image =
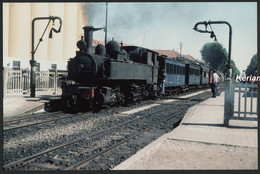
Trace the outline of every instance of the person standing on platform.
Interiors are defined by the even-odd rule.
[[[217,94],[217,86],[220,79],[220,78],[216,72],[215,71],[214,69],[213,72],[213,76],[212,74],[213,78],[212,81],[213,79],[213,96],[211,97],[216,98]]]
[[[213,86],[213,70],[210,70],[210,72],[209,77],[210,77],[209,81],[209,85],[211,89],[212,95],[214,94],[213,89],[214,89]]]

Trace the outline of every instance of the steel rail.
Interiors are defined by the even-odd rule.
[[[128,142],[128,141],[137,137],[143,134],[151,129],[156,127],[162,123],[180,114],[185,112],[185,110],[183,108],[182,110],[177,113],[176,113],[173,115],[170,114],[170,116],[163,120],[158,123],[155,124],[151,126],[144,130],[137,133],[114,145],[92,156],[91,156],[85,160],[82,161],[69,167],[64,169],[65,170],[73,170],[78,169],[82,167],[87,165],[89,162],[98,157],[118,147],[123,144]],[[186,109],[188,108],[187,106]]]
[[[52,122],[56,122],[56,121],[71,117],[75,116],[74,115],[70,115],[68,116],[67,116],[60,118],[50,120],[36,123],[24,125],[22,126],[13,127],[8,129],[3,129],[3,131],[7,131],[23,128],[33,126],[43,124]]]
[[[58,113],[61,113],[61,111],[57,111],[59,112],[45,113],[43,113],[38,115],[27,117],[16,119],[5,121],[4,120],[3,124],[15,123],[16,122],[23,121],[36,118],[41,118],[39,117],[54,115]],[[32,114],[27,114],[30,115],[34,115]]]
[[[185,102],[180,102],[182,103],[172,104],[165,108],[160,109],[144,115],[140,117],[139,118],[137,114],[137,118],[134,119],[114,126],[103,130],[99,132],[91,134],[77,140],[75,140],[69,143],[55,147],[51,149],[48,149],[42,152],[26,157],[16,161],[10,163],[3,166],[4,169],[7,169],[13,166],[24,166],[31,161],[38,158],[39,157],[51,152],[57,151],[58,150],[76,143],[84,140],[87,139],[94,137],[103,133],[105,133],[122,126],[135,121],[141,119],[158,112],[172,108],[175,104],[175,106],[182,105],[185,103],[185,105],[190,105],[185,107],[186,108],[187,108],[194,103],[190,103],[186,104]],[[185,112],[184,108],[183,110],[177,113],[176,113],[169,118],[167,118],[167,120],[180,113]],[[165,121],[161,121],[161,122],[157,124],[160,124]],[[70,168],[67,168],[67,170],[70,170]],[[147,131],[142,131],[145,132]],[[130,113],[129,115],[131,115]]]
[[[99,132],[91,134],[77,140],[75,140],[69,143],[55,147],[51,149],[46,150],[42,152],[29,156],[16,161],[10,163],[3,166],[4,168],[4,169],[19,165],[22,166],[26,165],[27,163],[35,159],[48,153],[56,151],[60,149],[71,145],[84,140],[87,139],[94,137],[103,133],[105,133],[122,126],[135,121],[146,117],[158,112],[160,112],[164,110],[172,108],[172,105],[165,108],[149,113],[144,115],[140,117],[138,117],[134,119],[117,125],[103,130]],[[177,105],[181,105],[179,104],[174,104]]]

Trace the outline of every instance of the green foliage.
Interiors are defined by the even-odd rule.
[[[215,70],[220,72],[225,73],[227,69],[227,65],[228,55],[227,51],[223,46],[223,45],[217,42],[212,42],[210,43],[206,43],[202,48],[200,51],[202,56],[202,59],[211,66],[211,68],[215,69]],[[234,61],[232,59],[230,63],[232,67],[232,78],[234,78],[237,76],[235,75],[240,75],[240,71],[237,68]]]
[[[246,70],[246,74],[247,76],[251,75],[255,75],[254,72],[255,74],[255,70],[257,70],[258,56],[256,53],[251,59],[250,63],[247,68]]]
[[[217,42],[213,42],[209,43],[206,43],[202,48],[200,51],[202,56],[202,59],[206,62],[214,69],[218,71],[224,72],[222,71],[226,69],[225,64],[226,64],[228,55],[226,50],[223,46],[223,45]]]
[[[232,78],[235,79],[237,75],[240,75],[240,71],[238,70],[234,61],[232,59],[230,63],[232,67]]]

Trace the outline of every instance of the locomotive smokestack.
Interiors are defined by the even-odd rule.
[[[84,39],[87,45],[86,48],[86,52],[89,53],[93,53],[92,46],[93,35],[93,31],[97,30],[92,26],[85,26],[84,28],[83,26],[84,34],[85,39],[84,37]]]

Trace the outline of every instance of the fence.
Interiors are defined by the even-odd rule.
[[[4,68],[3,71],[3,77],[4,75],[3,82],[4,88],[3,93],[5,97],[5,95],[16,94],[20,94],[29,93],[30,91],[30,71],[28,70],[15,70]],[[37,71],[39,72],[35,72],[35,77],[36,91],[52,91],[56,92],[61,85],[62,80],[67,77],[67,71]]]
[[[257,114],[258,110],[257,105],[257,84],[239,83],[234,83],[233,85],[232,83],[231,98],[231,104],[232,114],[230,118],[230,119],[243,120],[250,120],[257,121]]]

